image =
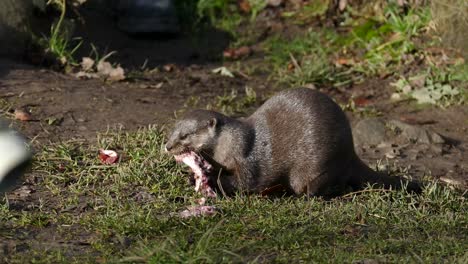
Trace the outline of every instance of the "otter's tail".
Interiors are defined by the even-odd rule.
[[[422,191],[422,187],[420,183],[413,181],[408,180],[400,177],[391,176],[384,172],[377,172],[368,167],[359,157],[355,154],[353,162],[353,166],[349,166],[352,168],[350,179],[350,185],[355,189],[361,189],[365,188],[367,184],[374,184],[382,188],[390,189],[388,188],[397,189],[405,189],[410,192],[421,193]]]

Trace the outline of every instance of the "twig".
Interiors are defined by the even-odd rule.
[[[295,58],[291,52],[289,52],[289,55],[294,66],[294,67],[298,69],[302,72],[302,69]]]
[[[237,74],[242,77],[248,80],[250,80],[250,77],[246,74],[238,70],[238,71],[235,72],[235,74]]]

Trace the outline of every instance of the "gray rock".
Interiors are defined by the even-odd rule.
[[[433,144],[443,144],[445,143],[445,139],[439,134],[435,132],[429,131],[428,132],[430,137]]]
[[[396,130],[399,130],[404,137],[408,140],[414,142],[422,143],[427,144],[441,144],[446,143],[442,136],[432,131],[426,129],[419,126],[412,125],[396,120],[392,120],[388,122],[389,126]]]
[[[386,128],[385,124],[381,119],[377,118],[369,118],[371,119],[366,119],[359,121],[356,125],[353,130],[353,135],[354,141],[356,146],[369,145],[378,145],[386,140]]]

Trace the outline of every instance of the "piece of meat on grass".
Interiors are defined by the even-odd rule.
[[[203,196],[210,197],[216,197],[216,193],[214,191],[209,185],[209,180],[207,175],[212,171],[212,167],[203,157],[192,151],[178,155],[174,155],[177,162],[182,162],[190,167],[194,174],[195,184],[195,191],[200,192]]]
[[[217,212],[217,208],[213,206],[201,205],[197,205],[195,206],[191,206],[187,207],[187,209],[180,212],[179,215],[180,217],[185,218],[195,217],[204,216],[209,216],[213,215]]]

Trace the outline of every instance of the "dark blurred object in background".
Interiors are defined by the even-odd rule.
[[[4,57],[16,59],[22,57],[31,37],[29,26],[33,21],[32,17],[33,5],[31,0],[0,0],[0,57]]]
[[[119,29],[127,33],[132,34],[161,33],[174,34],[179,32],[179,27],[178,20],[174,3],[172,0],[119,0],[117,6],[118,15],[117,22]]]

